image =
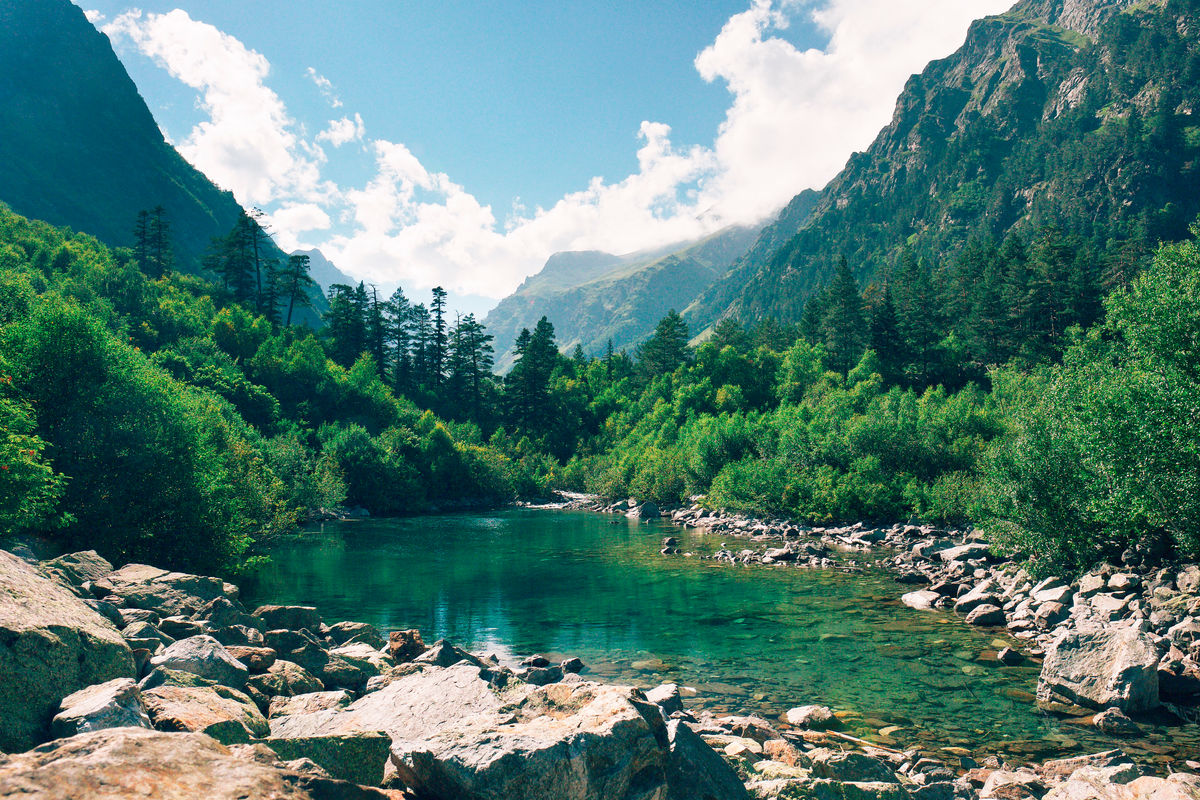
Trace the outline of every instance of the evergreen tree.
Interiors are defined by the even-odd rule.
[[[387,377],[388,352],[388,325],[385,314],[385,305],[379,301],[377,288],[372,286],[368,303],[365,312],[364,327],[365,349],[374,359],[381,378]]]
[[[653,334],[637,349],[637,357],[639,368],[645,379],[652,380],[659,375],[672,373],[680,365],[687,361],[690,354],[688,343],[690,337],[686,323],[673,308],[659,321]]]
[[[493,336],[487,333],[484,325],[476,320],[473,314],[469,314],[457,321],[451,336],[452,345],[451,358],[453,366],[452,373],[457,383],[467,395],[471,419],[478,424],[482,424],[483,414],[484,390],[491,377],[494,360]]]
[[[310,256],[302,254],[289,256],[286,266],[279,277],[281,299],[285,303],[287,308],[284,325],[291,326],[293,314],[296,308],[313,308],[313,302],[310,292],[317,284],[310,274]]]
[[[941,306],[939,294],[931,271],[924,261],[918,261],[909,251],[904,252],[896,279],[895,300],[898,326],[911,359],[909,379],[916,385],[923,386],[931,383],[937,358],[937,346],[944,334],[945,327],[939,310]]]
[[[147,234],[147,256],[148,264],[144,269],[152,278],[161,278],[171,270],[173,262],[170,233],[170,225],[165,208],[161,205],[157,205],[149,215]]]
[[[441,286],[433,288],[430,308],[433,319],[433,329],[431,373],[432,382],[435,387],[441,384],[447,350],[447,334],[445,319],[445,306],[447,293]]]
[[[823,321],[824,338],[830,365],[844,376],[857,363],[865,348],[867,333],[863,312],[863,303],[858,284],[850,270],[844,255],[839,260],[835,275],[828,292],[828,301]]]
[[[143,209],[137,213],[134,231],[134,256],[137,260],[141,270],[149,275],[150,231],[150,212]]]
[[[410,393],[412,388],[412,365],[411,342],[412,310],[411,305],[401,288],[397,288],[385,305],[385,315],[387,326],[387,346],[391,353],[390,362],[391,371],[389,384],[397,395]]]

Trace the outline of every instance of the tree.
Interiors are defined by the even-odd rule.
[[[447,330],[445,320],[445,308],[447,292],[439,286],[432,289],[432,297],[430,308],[433,318],[433,327],[431,375],[432,382],[435,387],[441,384],[447,351]]]
[[[172,266],[173,260],[170,238],[170,225],[165,208],[161,205],[157,205],[150,214],[147,236],[148,241],[147,254],[150,268],[146,270],[151,277],[160,278],[169,272]]]
[[[653,334],[638,348],[637,357],[640,369],[646,379],[651,380],[659,375],[671,373],[679,366],[687,361],[690,353],[688,343],[690,337],[686,322],[673,308],[659,321]]]
[[[527,329],[522,329],[515,346],[516,361],[506,380],[506,396],[509,417],[519,430],[529,433],[542,433],[551,421],[551,398],[549,390],[550,379],[559,356],[556,345],[553,325],[543,315],[532,333]]]
[[[412,389],[412,357],[410,352],[412,336],[412,307],[402,289],[398,287],[386,303],[384,309],[386,325],[386,343],[390,353],[390,378],[389,383],[396,395],[407,394]]]
[[[468,396],[471,420],[481,423],[484,387],[491,379],[494,349],[491,343],[494,337],[486,332],[485,326],[476,320],[473,314],[469,314],[459,320],[451,335],[452,347],[451,356],[452,374],[457,384],[463,387]]]
[[[309,273],[310,267],[310,256],[302,254],[289,255],[287,266],[280,276],[281,294],[286,301],[287,310],[284,325],[291,326],[293,314],[297,307],[312,308],[313,302],[310,292],[317,284]]]
[[[866,327],[863,315],[863,303],[858,284],[850,270],[846,259],[843,255],[839,260],[833,281],[829,287],[827,304],[823,321],[824,337],[830,365],[844,376],[858,361],[864,351],[866,340]]]
[[[326,326],[325,335],[330,344],[331,356],[335,362],[347,368],[353,365],[363,351],[364,335],[364,320],[356,288],[343,284],[334,284],[330,286],[328,296],[329,308],[325,315]]]

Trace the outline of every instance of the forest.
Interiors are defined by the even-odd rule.
[[[321,331],[287,323],[296,305],[311,303],[304,257],[273,260],[260,223],[249,213],[210,252],[211,281],[170,270],[169,224],[153,212],[138,217],[136,248],[111,250],[89,237],[0,212],[0,412],[7,435],[0,443],[0,521],[8,531],[39,534],[67,547],[94,546],[113,557],[232,572],[254,562],[255,544],[328,510],[361,507],[373,515],[408,514],[544,498],[556,487],[675,504],[689,501],[815,523],[914,519],[980,525],[1008,547],[1041,562],[1082,567],[1147,537],[1190,556],[1200,555],[1200,253],[1194,240],[1160,246],[1115,273],[1081,241],[1048,227],[1031,240],[975,241],[938,266],[905,254],[880,282],[861,288],[843,257],[796,324],[723,322],[696,347],[681,315],[671,312],[633,353],[609,351],[600,358],[560,354],[549,319],[520,334],[515,367],[503,378],[492,374],[490,335],[472,315],[449,319],[443,290],[435,289],[428,305],[358,286],[332,286]]]

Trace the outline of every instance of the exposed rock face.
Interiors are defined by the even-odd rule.
[[[1145,634],[1133,629],[1116,629],[1067,632],[1053,643],[1046,655],[1039,680],[1037,697],[1040,704],[1063,702],[1099,709],[1114,707],[1126,712],[1143,712],[1157,707],[1159,703],[1157,667],[1159,654],[1152,640]]]
[[[386,734],[364,732],[352,734],[340,734],[303,738],[267,738],[262,741],[284,760],[309,759],[318,765],[332,777],[358,784],[371,786],[380,784],[384,778],[385,768],[389,759],[391,740]]]
[[[66,588],[38,573],[34,567],[6,552],[0,551],[0,677],[0,751],[22,751],[44,739],[62,698],[85,687],[117,678],[134,678],[133,654],[114,625]]]
[[[61,738],[103,729],[123,727],[151,728],[151,724],[142,699],[140,691],[132,679],[120,678],[83,689],[64,698],[61,704],[61,710],[52,720],[52,735]]]
[[[12,756],[0,763],[0,797],[35,797],[41,800],[125,800],[131,797],[163,800],[243,800],[247,798],[270,798],[274,800],[316,800],[323,797],[344,800],[386,800],[382,792],[284,769],[281,764],[234,756],[231,751],[209,737],[200,734],[172,733],[123,728],[94,732],[55,741],[26,753]]]
[[[42,572],[62,583],[79,588],[84,582],[98,580],[113,571],[113,565],[93,550],[89,550],[64,555],[41,563],[40,567]]]
[[[669,753],[667,773],[668,800],[740,800],[748,797],[745,787],[737,775],[722,758],[685,724],[678,720],[671,720],[667,726]]]
[[[297,714],[305,714],[342,708],[348,706],[353,700],[352,696],[344,690],[324,691],[297,695],[290,697],[276,697],[271,700],[269,708],[269,717],[273,719],[279,717]]]

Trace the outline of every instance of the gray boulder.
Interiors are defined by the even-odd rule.
[[[64,698],[51,726],[52,734],[56,739],[108,728],[125,727],[151,728],[151,723],[146,711],[138,686],[130,678],[120,678],[82,689]]]
[[[126,606],[153,610],[164,616],[195,614],[211,601],[226,594],[226,585],[218,578],[174,572],[143,564],[129,564],[93,582],[93,591],[99,596],[114,595],[123,599]]]
[[[898,783],[898,779],[893,771],[885,765],[882,761],[858,752],[819,748],[808,753],[812,763],[812,773],[817,777],[838,781]]]
[[[189,672],[209,679],[226,686],[237,688],[245,686],[248,673],[248,668],[229,653],[225,646],[210,636],[202,635],[179,640],[169,646],[150,661],[151,666]]]
[[[306,629],[314,633],[318,633],[322,625],[322,618],[315,607],[305,606],[286,606],[266,605],[258,608],[253,612],[253,616],[261,620],[265,630],[276,630],[280,629],[293,630]]]
[[[40,570],[49,577],[65,584],[80,589],[85,582],[98,580],[113,571],[113,564],[102,558],[94,549],[65,555],[40,563]]]
[[[268,723],[252,700],[244,694],[226,686],[184,686],[165,685],[144,691],[143,698],[150,718],[155,728],[167,731],[182,731],[206,733],[224,744],[247,742],[251,737],[260,738],[268,735],[270,731]]]
[[[667,800],[741,800],[749,796],[741,780],[729,764],[684,723],[678,720],[672,720],[667,723],[667,733],[669,752],[666,777],[667,791]]]
[[[384,778],[385,768],[389,761],[391,740],[386,734],[378,732],[361,732],[302,738],[290,738],[268,737],[260,741],[286,761],[309,759],[320,767],[331,777],[366,786],[380,785]]]
[[[34,566],[5,551],[0,551],[0,643],[0,719],[0,750],[11,752],[28,749],[48,736],[50,724],[63,698],[88,686],[119,678],[135,677],[133,654],[115,626],[64,586],[40,574]]]
[[[996,605],[984,604],[976,607],[967,615],[965,621],[969,624],[984,627],[989,627],[1004,626],[1006,619],[1003,609]]]
[[[938,593],[930,590],[919,590],[904,594],[901,598],[901,602],[908,607],[919,610],[931,610],[941,597]]]
[[[1045,706],[1063,702],[1096,709],[1118,708],[1127,713],[1148,711],[1159,706],[1157,666],[1159,655],[1153,639],[1136,629],[1120,628],[1099,630],[1066,632],[1053,641],[1046,654],[1039,679],[1037,695],[1039,704]]]

